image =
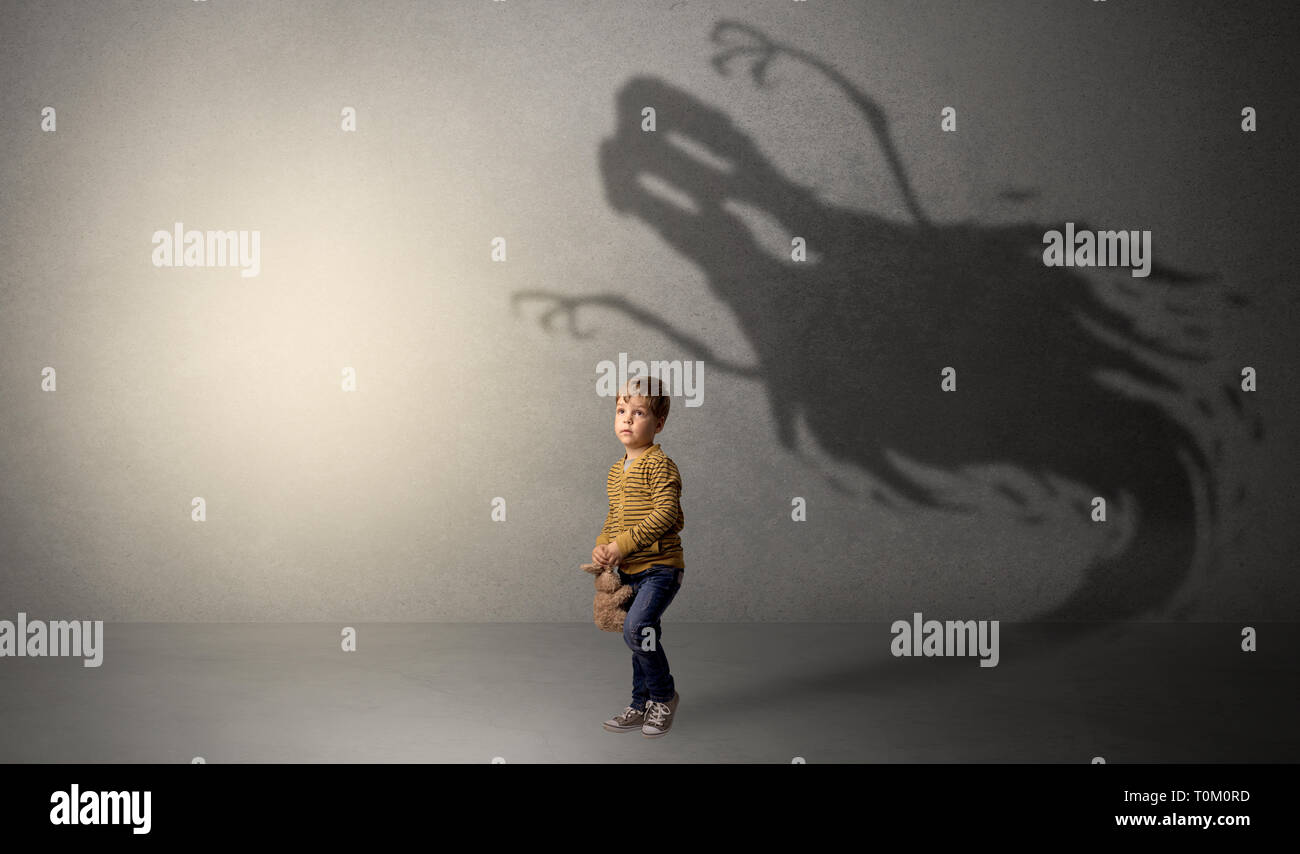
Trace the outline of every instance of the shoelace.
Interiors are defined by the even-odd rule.
[[[652,726],[660,726],[666,722],[667,717],[670,712],[668,705],[664,703],[653,701],[649,701],[647,705],[647,714],[646,723]]]

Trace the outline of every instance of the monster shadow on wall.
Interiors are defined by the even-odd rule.
[[[739,32],[747,39],[712,60],[721,73],[734,55],[756,55],[753,75],[761,87],[767,63],[782,53],[815,66],[848,95],[879,141],[913,221],[903,223],[829,205],[778,172],[726,115],[662,80],[639,76],[617,92],[617,136],[602,143],[599,160],[608,200],[616,210],[637,216],[704,272],[713,295],[731,309],[758,360],[751,368],[713,357],[708,346],[617,294],[570,296],[543,291],[516,292],[512,299],[550,302],[544,325],[562,313],[577,337],[574,316],[581,305],[611,308],[660,331],[715,368],[763,383],[781,443],[797,454],[794,424],[799,411],[817,442],[839,461],[859,466],[884,488],[918,506],[960,511],[892,465],[886,450],[946,471],[982,463],[1005,463],[1026,471],[1049,493],[1046,473],[1082,484],[1113,507],[1123,492],[1136,499],[1139,525],[1126,550],[1089,565],[1082,581],[1063,602],[1033,619],[1069,623],[1068,634],[1088,631],[1085,621],[1130,619],[1168,604],[1190,573],[1198,530],[1193,475],[1205,484],[1211,520],[1217,519],[1218,473],[1188,427],[1154,402],[1110,387],[1097,377],[1116,372],[1161,392],[1188,393],[1159,363],[1161,359],[1205,363],[1207,334],[1192,310],[1167,299],[1163,309],[1177,322],[1179,346],[1142,334],[1128,316],[1097,298],[1077,268],[1048,268],[1042,261],[1044,231],[1061,225],[933,224],[915,197],[879,107],[838,72],[807,53],[773,42],[746,24],[719,22],[712,39]],[[790,234],[810,235],[821,257],[816,263],[777,260],[756,244],[744,223],[722,207],[730,199],[766,212]],[[678,132],[730,164],[720,170],[640,129],[640,110],[653,104]],[[1226,409],[1199,395],[1193,404],[1206,418],[1220,410],[1239,425],[1248,417],[1231,375],[1214,383]],[[1207,280],[1153,263],[1148,283],[1189,294]],[[689,196],[693,211],[646,191],[637,179],[649,175]],[[1025,524],[1035,522],[1033,503],[1005,483],[1000,492],[1020,504]],[[940,369],[957,367],[963,392],[941,393]],[[1074,503],[1085,520],[1091,509],[1085,501]],[[1214,441],[1212,456],[1222,458],[1223,440]],[[1247,304],[1241,296],[1221,296],[1232,305]],[[1263,435],[1256,416],[1253,438]]]

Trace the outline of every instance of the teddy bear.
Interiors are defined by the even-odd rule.
[[[588,563],[581,565],[581,569],[595,576],[594,583],[596,591],[593,604],[594,621],[597,627],[604,631],[622,633],[627,612],[627,606],[634,594],[631,586],[622,583],[615,568]]]

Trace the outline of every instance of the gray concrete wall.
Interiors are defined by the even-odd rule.
[[[602,523],[604,472],[622,452],[594,380],[602,359],[684,359],[704,362],[701,406],[678,397],[660,442],[684,475],[686,583],[673,608],[678,621],[894,620],[919,610],[939,618],[1106,618],[1287,619],[1296,611],[1294,186],[1294,68],[1275,4],[704,2],[208,3],[3,3],[0,117],[0,617],[126,621],[582,621],[590,618],[590,579],[578,571]],[[1193,290],[1175,279],[1042,265],[1041,234],[1066,223],[1150,231],[1159,264],[1209,278]],[[180,220],[187,228],[260,230],[261,272],[154,267],[150,235]],[[736,55],[723,76],[711,33],[726,20],[725,43],[775,44],[763,86],[750,74],[761,54]],[[1108,522],[1092,522],[1079,503],[1106,496]],[[1160,346],[1192,356],[1142,372]],[[1244,365],[1258,371],[1258,393],[1235,392]],[[640,106],[656,107],[656,135],[639,132]],[[942,367],[958,369],[958,391],[939,391]],[[1241,132],[1241,107],[1258,110],[1258,132]],[[957,109],[957,132],[940,131],[942,107]],[[807,240],[808,261],[790,260],[791,237]],[[356,108],[357,132],[340,130],[342,108]],[[44,106],[57,108],[57,131],[41,132]],[[491,260],[492,238],[507,239],[507,261]],[[343,368],[356,369],[356,392],[340,390]],[[930,225],[910,211],[902,174]],[[57,370],[57,391],[41,389],[45,367]],[[206,501],[206,521],[191,520],[194,497]],[[1080,312],[1100,320],[1097,334],[1076,323]],[[1141,396],[1164,379],[1158,408]]]

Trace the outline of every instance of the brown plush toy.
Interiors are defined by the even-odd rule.
[[[588,563],[580,566],[583,571],[593,574],[596,591],[593,604],[594,621],[597,627],[604,631],[622,633],[627,612],[627,606],[633,597],[632,586],[622,584],[615,567],[605,567]]]

